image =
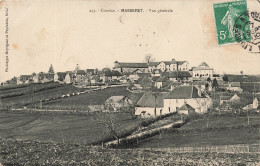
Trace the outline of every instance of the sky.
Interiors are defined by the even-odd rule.
[[[260,74],[260,54],[255,54],[243,49],[241,45],[237,44],[221,46],[217,46],[213,9],[212,4],[225,1],[185,0],[180,0],[172,1],[164,0],[160,1],[144,0],[140,1],[134,0],[130,1],[122,0],[95,1],[87,0],[39,0],[33,1],[25,0],[3,1],[0,6],[0,82],[22,74],[30,74],[34,72],[47,72],[51,64],[53,65],[55,72],[73,70],[78,63],[81,69],[113,67],[113,61],[126,62],[143,62],[145,55],[150,54],[157,61],[169,60],[173,59],[180,60],[185,60],[189,62],[191,66],[196,66],[203,62],[214,68],[214,72],[219,74],[228,73],[238,74],[242,70],[247,74]],[[141,13],[103,12],[90,12],[90,10],[113,9],[113,10],[132,9],[144,9],[146,11]],[[9,61],[8,66],[8,72],[5,72],[6,66],[5,54],[6,42],[5,29],[6,31],[6,8],[8,8],[8,39],[9,47],[8,57]],[[247,0],[248,8],[252,9],[256,9],[259,4],[256,0]],[[164,9],[172,10],[174,12],[154,13],[149,12],[149,9],[157,10]]]

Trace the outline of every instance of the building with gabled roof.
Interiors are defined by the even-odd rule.
[[[241,92],[244,90],[241,88],[240,82],[228,82],[228,87],[226,87],[227,90]]]
[[[57,82],[61,83],[70,84],[71,82],[71,77],[69,73],[67,72],[57,72],[54,76],[54,82]]]
[[[128,78],[129,78],[131,82],[133,82],[141,78],[147,77],[151,77],[151,73],[134,73],[130,74]]]
[[[166,72],[161,75],[168,76],[169,80],[174,81],[191,81],[192,76],[191,75],[188,71],[175,71],[171,72]]]
[[[138,89],[148,89],[152,88],[154,84],[151,78],[152,77],[141,77],[143,78],[139,78],[139,79],[135,81],[134,86]]]
[[[167,85],[166,84],[168,85],[170,82],[168,78],[164,76],[162,76],[158,78],[155,82],[155,87],[159,89]]]
[[[177,112],[182,105],[186,103],[187,104],[188,104],[194,108],[196,113],[204,113],[208,111],[208,110],[212,105],[212,101],[210,97],[204,95],[200,90],[193,86],[177,86],[179,87],[175,87],[172,91],[168,93],[164,99],[164,109],[168,110],[168,112]]]
[[[199,88],[203,91],[205,90],[212,91],[212,83],[204,80],[200,80],[196,81],[192,84],[196,87]]]
[[[202,79],[206,79],[210,77],[211,79],[213,76],[213,68],[209,67],[209,66],[206,62],[202,62],[199,66],[195,67],[192,68],[192,74],[193,78]]]
[[[148,70],[151,74],[153,70],[157,69],[157,66],[161,63],[159,62],[149,62],[148,65]]]
[[[178,112],[179,114],[183,114],[190,115],[195,113],[195,109],[191,106],[188,104],[184,103],[179,109]]]
[[[29,83],[32,78],[31,75],[19,75],[21,76],[17,77],[17,84],[25,84]]]
[[[143,72],[148,72],[148,64],[146,63],[131,63],[121,62],[115,61],[114,63],[115,67],[114,65],[114,70],[116,70],[122,73],[127,72],[132,72],[136,70],[137,69],[138,69]]]
[[[135,109],[135,115],[140,116],[146,118],[146,117],[157,116],[168,113],[169,112],[163,112],[164,108],[163,101],[166,94],[167,96],[167,93],[163,92],[148,92],[144,93],[137,103]]]
[[[115,111],[119,111],[121,108],[126,107],[132,104],[133,103],[130,98],[129,98],[126,96],[121,95],[119,96],[112,96],[108,98],[105,102],[105,106],[108,107],[112,108],[114,112]]]
[[[174,59],[170,60],[172,61],[162,61],[158,64],[157,69],[159,69],[164,72],[165,71],[189,71],[189,63],[186,61],[177,61]]]

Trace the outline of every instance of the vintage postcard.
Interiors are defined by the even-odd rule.
[[[172,0],[42,0],[0,0],[0,165],[87,165],[91,166],[110,165],[116,166],[157,165],[197,165],[201,166],[216,165],[248,166],[260,164],[260,20],[260,0],[196,0],[192,1]]]

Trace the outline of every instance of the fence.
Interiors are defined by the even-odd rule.
[[[139,150],[154,151],[166,152],[173,153],[212,153],[216,152],[214,153],[260,153],[260,145],[258,144],[249,144],[251,145],[243,144],[240,144],[236,145],[227,145],[213,146],[195,147],[184,147],[166,148],[138,148]]]

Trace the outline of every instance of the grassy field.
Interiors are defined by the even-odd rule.
[[[240,165],[257,165],[259,162],[259,154],[233,154],[211,153],[175,153],[152,151],[129,149],[102,149],[95,147],[91,147],[84,145],[58,144],[47,142],[24,141],[8,140],[4,140],[0,139],[0,146],[1,150],[0,161],[3,165],[98,165],[96,166],[109,165],[117,166],[126,165],[132,166],[141,165],[198,165],[202,166],[215,165],[223,165],[227,166]]]
[[[82,107],[90,105],[100,105],[104,104],[105,100],[107,100],[109,97],[119,95],[123,95],[130,96],[131,94],[132,93],[128,91],[125,86],[121,87],[113,87],[101,90],[90,92],[92,93],[87,93],[75,96],[69,98],[65,98],[56,103],[53,103],[45,104],[51,107],[57,107],[61,106],[61,107],[65,106],[70,107]]]
[[[134,147],[143,148],[149,147],[154,148],[180,147],[185,146],[192,146],[219,145],[242,144],[259,144],[260,134],[259,128],[260,116],[255,116],[250,119],[250,126],[247,125],[247,117],[213,117],[209,119],[208,124],[206,119],[200,119],[189,122],[177,129],[173,129],[163,132],[160,136],[158,135],[155,136],[142,141],[140,144],[134,146]]]
[[[0,95],[1,99],[0,102],[4,106],[10,106],[17,107],[25,105],[31,107],[40,107],[40,100],[42,100],[43,108],[50,109],[79,109],[81,110],[85,108],[89,105],[100,105],[104,104],[105,100],[114,95],[124,95],[129,97],[132,101],[137,102],[142,95],[142,93],[136,94],[130,92],[126,90],[126,86],[114,87],[110,87],[106,89],[99,90],[88,93],[81,93],[80,95],[76,95],[76,93],[85,91],[86,89],[77,88],[72,85],[63,85],[55,83],[48,83],[44,84],[34,84],[26,86],[20,87],[20,86],[14,89],[6,89],[0,90]],[[74,93],[75,95],[70,97],[62,98],[62,95],[70,94]],[[55,98],[55,100],[52,99]]]
[[[27,86],[15,88],[16,89],[6,89],[0,90],[0,94],[1,100],[3,106],[19,106],[28,104],[34,102],[38,102],[41,100],[60,97],[65,94],[71,93],[75,93],[83,90],[78,88],[77,88],[72,85],[68,85],[55,83],[47,83],[43,84],[32,84]]]
[[[71,143],[81,143],[88,144],[102,140],[107,137],[110,137],[105,133],[106,129],[102,125],[97,123],[94,114],[88,115],[80,115],[50,114],[28,113],[14,113],[0,112],[0,137],[7,139],[26,139],[44,141],[49,141]],[[123,133],[135,129],[139,124],[139,119],[132,120],[129,114],[121,113],[116,114],[117,121],[117,125],[125,130],[117,130]]]

